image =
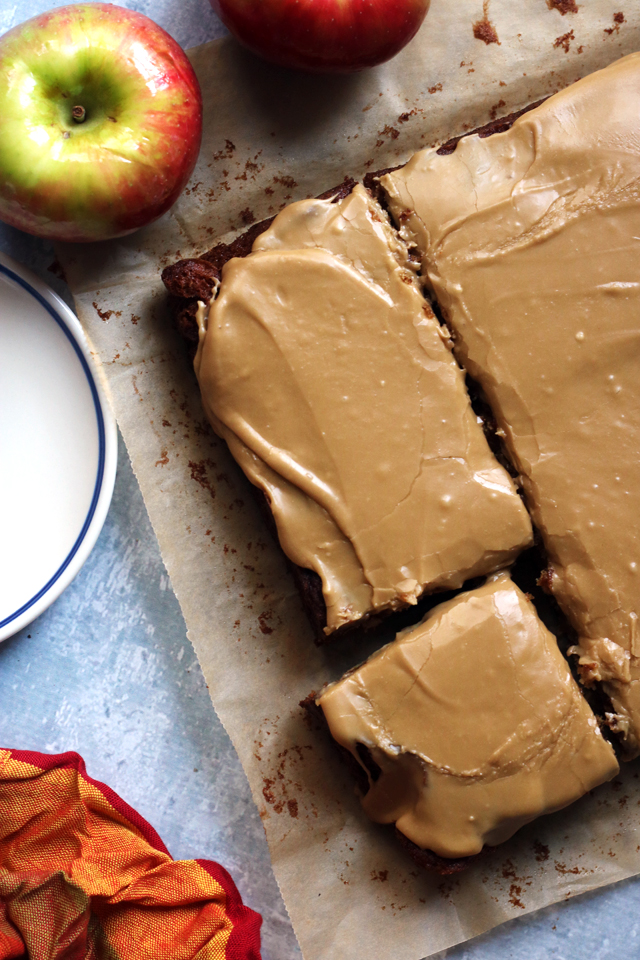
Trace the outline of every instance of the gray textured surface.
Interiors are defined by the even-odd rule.
[[[0,746],[55,752],[76,750],[82,754],[92,777],[106,782],[155,826],[174,856],[216,858],[231,871],[246,902],[264,914],[264,960],[298,960],[300,954],[274,880],[261,824],[237,757],[213,710],[162,561],[125,449],[121,443],[118,476],[111,510],[97,545],[81,573],[53,607],[28,628],[0,646]],[[510,923],[445,954],[449,960],[629,960],[640,957],[640,881],[632,880]],[[204,0],[131,0],[122,4],[152,16],[184,46],[195,45],[225,32]],[[54,258],[50,245],[0,225],[0,248],[31,267],[69,301],[67,288],[47,270]],[[0,2],[0,32],[53,5],[51,0]]]
[[[96,546],[84,568],[60,599],[32,625],[0,645],[0,744],[6,747],[56,753],[74,749],[84,757],[90,776],[107,783],[156,828],[174,857],[217,859],[230,870],[246,902],[260,910],[265,920],[265,960],[300,957],[272,872],[262,826],[237,756],[213,709],[155,540],[135,477],[121,441],[116,488],[108,518]]]

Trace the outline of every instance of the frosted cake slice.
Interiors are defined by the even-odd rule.
[[[366,771],[369,787],[362,800],[365,811],[377,823],[392,823],[418,849],[431,851],[441,858],[464,858],[504,841],[535,817],[563,808],[618,773],[618,764],[553,637],[539,619],[533,606],[505,573],[491,578],[485,585],[434,608],[420,624],[405,631],[365,663],[322,692],[316,702],[322,710],[334,738]],[[446,865],[435,862],[436,869],[446,872]]]
[[[510,478],[491,453],[466,393],[463,374],[452,355],[447,338],[419,289],[415,265],[383,212],[361,185],[337,203],[313,199],[289,205],[254,243],[253,252],[224,266],[220,291],[206,317],[201,313],[201,336],[195,366],[208,418],[250,480],[265,493],[276,523],[281,546],[295,565],[315,571],[321,579],[329,633],[381,611],[407,606],[427,591],[461,586],[467,578],[493,571],[509,563],[531,540],[530,520]]]
[[[548,585],[578,633],[581,670],[585,682],[602,681],[616,709],[609,722],[625,737],[629,756],[640,750],[640,295],[640,55],[634,53],[576,83],[517,120],[509,131],[486,138],[464,137],[450,157],[426,150],[381,181],[403,237],[421,253],[424,280],[435,296],[454,335],[459,359],[483,387],[521,478],[528,507],[544,541],[550,563]]]

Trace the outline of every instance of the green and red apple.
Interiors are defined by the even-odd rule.
[[[124,235],[157,219],[174,203],[186,184],[196,162],[202,135],[202,98],[197,78],[183,50],[166,32],[144,15],[107,3],[82,3],[58,8],[34,18],[0,36],[0,220],[33,234],[65,241],[91,241]]]
[[[213,9],[238,40],[254,52],[279,65],[316,72],[351,72],[379,64],[393,57],[414,37],[425,17],[431,0],[210,0]]]

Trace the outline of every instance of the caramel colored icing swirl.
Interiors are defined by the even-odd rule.
[[[251,481],[266,493],[276,521],[281,545],[292,561],[321,575],[327,611],[327,632],[376,610],[414,603],[423,590],[460,586],[466,578],[500,568],[531,540],[530,521],[509,477],[493,457],[467,398],[463,375],[451,353],[444,333],[420,292],[406,247],[389,225],[384,214],[362,187],[339,203],[309,200],[290,205],[256,242],[252,255],[226,264],[219,295],[212,305],[195,364],[207,416]]]
[[[358,744],[367,747],[380,772],[361,802],[375,822],[393,823],[415,844],[447,858],[469,856],[507,839],[532,818],[562,808],[618,773],[618,765],[551,634],[538,619],[535,609],[505,573],[494,577],[482,587],[435,607],[421,624],[402,633],[360,667],[324,690],[318,700],[334,738],[360,762]]]
[[[453,329],[461,361],[484,388],[522,478],[526,501],[551,559],[551,589],[580,635],[581,664],[586,681],[603,680],[617,712],[614,722],[628,737],[628,753],[637,753],[640,734],[640,308],[640,54],[633,54],[574,84],[519,119],[508,132],[486,138],[464,137],[450,157],[425,150],[383,181],[403,236],[420,249],[424,272]]]

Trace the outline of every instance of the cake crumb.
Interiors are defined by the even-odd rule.
[[[548,845],[544,844],[541,841],[537,840],[533,843],[535,857],[536,861],[541,862],[546,862],[549,858],[549,849]]]
[[[568,13],[577,13],[579,8],[575,1],[576,0],[547,0],[547,4],[550,10],[556,9],[563,16]]]
[[[525,906],[521,899],[522,889],[518,884],[512,883],[509,892],[509,901],[512,906],[525,910]]]
[[[611,35],[614,33],[618,33],[621,25],[626,22],[623,12],[617,12],[613,14],[613,21],[614,25],[610,28],[605,28],[604,31],[606,34]]]
[[[390,136],[394,140],[398,138],[400,134],[398,130],[386,124],[382,130],[378,132],[380,137],[386,136]]]
[[[298,185],[297,181],[293,177],[286,175],[280,177],[276,176],[273,177],[273,182],[281,185],[289,189],[295,189]]]
[[[482,41],[487,45],[495,43],[500,45],[500,43],[497,32],[495,28],[488,18],[489,0],[483,0],[483,18],[473,24],[473,37]]]
[[[105,322],[109,320],[113,315],[119,316],[121,314],[113,310],[109,310],[103,311],[99,308],[98,304],[95,300],[92,304],[94,308],[98,314],[101,320]]]
[[[556,38],[553,44],[554,48],[562,48],[566,54],[570,49],[570,45],[571,41],[575,39],[574,33],[573,29],[565,34]]]
[[[188,461],[188,466],[191,472],[191,479],[208,492],[212,499],[215,499],[216,494],[208,475],[207,468],[215,466],[210,461],[204,459],[198,462],[192,461]],[[228,547],[225,551],[227,553]]]
[[[218,161],[222,159],[226,159],[230,158],[236,149],[235,144],[230,140],[226,138],[225,144],[225,148],[213,154],[213,160]]]

